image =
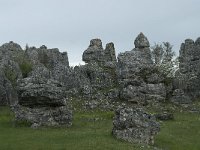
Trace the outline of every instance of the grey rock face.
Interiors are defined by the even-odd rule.
[[[106,49],[104,51],[101,40],[99,39],[94,39],[90,41],[90,45],[89,45],[88,49],[85,50],[82,57],[82,60],[86,62],[87,63],[93,63],[95,62],[100,64],[104,63],[102,64],[109,62],[116,62],[115,50],[114,45],[113,43],[109,43],[106,45]]]
[[[64,106],[66,105],[65,96],[65,88],[63,88],[63,85],[57,81],[48,79],[40,78],[33,78],[28,77],[30,78],[26,78],[19,81],[18,89],[19,103],[20,105],[32,108],[37,107],[55,107]]]
[[[184,92],[182,89],[178,89],[174,90],[174,91],[170,100],[172,101],[170,102],[173,102],[175,104],[190,104],[192,102],[190,97],[185,93]]]
[[[160,114],[157,114],[155,115],[156,119],[164,121],[171,120],[175,119],[174,118],[174,115],[172,113],[164,112]]]
[[[153,62],[151,58],[151,51],[150,51],[148,39],[141,33],[140,33],[136,39],[135,42],[135,47],[133,50],[122,53],[118,55],[118,61],[117,68],[120,86],[121,90],[120,94],[120,98],[126,100],[131,101],[135,103],[142,104],[147,104],[147,101],[154,100],[160,101],[164,101],[166,97],[166,92],[165,85],[162,83],[164,79],[160,75],[156,68],[153,64]]]
[[[33,127],[36,126],[56,126],[65,125],[70,126],[72,123],[72,112],[66,103],[65,94],[65,88],[63,88],[62,84],[57,81],[50,79],[31,77],[29,77],[18,81],[18,88],[19,102],[17,105],[13,105],[12,108],[13,112],[15,113],[15,117],[16,121],[26,121],[31,123]]]
[[[182,43],[179,53],[180,53],[179,61],[180,61],[179,67],[179,71],[176,74],[175,84],[175,88],[180,89],[182,89],[186,95],[187,95],[191,98],[194,99],[200,96],[200,87],[198,83],[200,82],[200,49],[199,40],[200,42],[199,37],[194,43],[194,41],[190,39],[186,39],[184,43]]]
[[[90,41],[90,45],[89,45],[88,49],[85,50],[82,57],[82,60],[86,62],[86,63],[99,62],[103,62],[104,60],[103,55],[104,57],[104,51],[102,45],[102,43],[100,39],[94,39]]]
[[[0,105],[8,105],[16,103],[18,99],[17,94],[13,87],[11,83],[6,77],[3,71],[1,69],[0,72]]]
[[[113,126],[112,134],[118,139],[120,139],[133,143],[153,144],[154,142],[154,135],[155,135],[159,132],[160,128],[159,124],[156,122],[155,117],[151,115],[146,113],[140,109],[126,108],[121,107],[116,110],[115,117],[113,123],[114,128]]]
[[[33,69],[29,76],[36,75],[51,79],[53,79],[63,83],[66,87],[71,88],[72,85],[71,84],[73,80],[72,79],[72,71],[69,66],[68,57],[66,52],[61,53],[57,48],[51,49],[49,49],[44,45],[39,48],[32,47],[27,49],[25,52],[25,54],[29,60],[30,60],[33,65]]]
[[[34,108],[24,107],[20,105],[16,105],[12,107],[12,109],[15,113],[15,120],[19,122],[21,121],[25,121],[29,123],[30,123],[32,128],[37,128],[41,126],[57,127],[58,126],[67,126],[67,127],[72,125],[72,111],[71,111],[65,106],[57,107],[53,107],[50,109],[46,108],[48,107]]]
[[[100,39],[93,39],[92,41],[91,39],[88,49],[84,51],[83,55],[83,59],[86,63],[86,65],[78,66],[77,65],[74,69],[74,75],[76,83],[76,87],[78,90],[82,98],[91,100],[91,99],[99,101],[103,99],[112,98],[116,98],[117,94],[114,92],[110,92],[115,89],[117,85],[116,64],[116,60],[114,44],[112,43],[107,43],[105,51],[103,48],[102,43]]]
[[[19,45],[11,41],[11,42],[4,44],[0,47],[0,105],[6,105],[13,104],[17,102],[17,94],[15,88],[14,90],[14,86],[16,85],[17,78],[18,79],[22,78],[22,74],[18,63],[20,56],[23,55],[23,51]]]
[[[18,81],[18,87],[17,85],[19,99],[18,104],[12,105],[12,109],[15,115],[16,122],[17,121],[25,121],[29,122],[34,126],[55,126],[66,125],[68,126],[72,124],[72,112],[67,104],[65,92],[66,88],[59,82],[55,80],[51,79],[43,78],[35,76],[31,76]]]
[[[23,51],[20,45],[18,45],[18,44],[11,41],[8,43],[3,44],[0,48],[0,60],[4,59],[11,60],[17,60],[18,57],[16,57],[24,53],[23,52]],[[11,59],[8,59],[9,58]]]

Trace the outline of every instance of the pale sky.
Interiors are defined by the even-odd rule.
[[[71,65],[77,64],[81,62],[83,51],[88,47],[90,39],[97,38],[101,38],[104,46],[109,42],[114,42],[117,53],[127,51],[134,48],[134,38],[142,31],[147,37],[152,45],[156,42],[170,41],[177,53],[177,55],[181,43],[187,38],[195,39],[200,36],[200,0],[0,0],[0,44],[2,44],[11,41],[18,43],[24,48],[27,42],[29,46],[34,46],[38,47],[45,44],[48,48],[58,48],[62,51],[68,51],[69,61]]]

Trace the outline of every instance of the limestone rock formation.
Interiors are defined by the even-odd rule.
[[[40,78],[32,76],[18,81],[18,91],[19,101],[17,105],[12,105],[12,109],[15,114],[16,121],[20,121],[24,120],[31,123],[33,126],[33,124],[37,124],[39,126],[53,126],[66,125],[68,126],[72,124],[72,112],[66,102],[65,88],[64,88],[62,84],[57,81],[51,79],[41,78]]]
[[[117,139],[121,139],[132,143],[153,144],[154,144],[154,135],[155,135],[159,132],[160,128],[159,123],[156,122],[155,117],[149,114],[145,113],[142,109],[136,108],[127,108],[121,107],[116,110],[115,117],[113,123],[113,128],[112,133]]]
[[[7,105],[15,103],[17,100],[17,94],[15,89],[14,88],[14,87],[16,84],[17,79],[21,79],[22,78],[22,74],[19,65],[20,58],[23,54],[23,51],[21,47],[17,44],[11,41],[11,42],[3,44],[0,48],[0,105]]]
[[[15,88],[16,86],[17,80],[28,77],[33,76],[37,76],[42,78],[46,78],[56,80],[62,83],[65,87],[69,89],[74,86],[74,78],[73,69],[69,67],[68,57],[66,52],[60,53],[58,49],[49,49],[44,45],[39,48],[31,47],[26,46],[26,50],[24,51],[21,47],[20,45],[11,41],[11,42],[4,44],[0,47],[0,68],[2,73],[0,74],[0,78],[2,82],[6,82],[1,85],[1,89],[0,93],[2,93],[2,99],[0,104],[9,104],[15,100],[15,102],[17,98],[5,93],[15,93],[11,95],[17,95]],[[4,86],[7,85],[12,85],[8,87]],[[4,90],[9,90],[7,91]]]
[[[106,46],[105,51],[103,48],[102,43],[100,39],[93,39],[90,42],[89,48],[84,51],[82,59],[86,64],[81,66],[77,66],[74,68],[74,72],[75,76],[76,86],[82,98],[87,99],[91,99],[99,101],[103,99],[112,98],[114,98],[113,99],[118,97],[116,90],[117,83],[116,66],[117,61],[116,60],[114,44],[109,42]],[[110,91],[115,91],[115,95],[113,92],[112,96]]]
[[[32,128],[37,128],[42,126],[51,127],[55,127],[64,126],[68,127],[72,125],[72,112],[65,106],[57,107],[53,107],[50,109],[49,109],[45,107],[32,108],[26,107],[20,105],[16,105],[12,107],[13,112],[14,110],[15,116],[15,120],[17,123],[20,122],[26,122],[30,124]]]
[[[72,86],[71,84],[73,80],[71,80],[72,76],[72,71],[69,66],[69,64],[68,57],[66,52],[61,53],[57,48],[51,49],[49,49],[44,45],[39,48],[31,47],[26,49],[25,53],[26,57],[30,60],[33,65],[33,69],[31,73],[30,72],[30,77],[32,74],[36,74],[47,78],[56,80],[65,84],[65,86],[69,88]]]
[[[7,79],[3,71],[0,68],[0,106],[3,105],[3,106],[6,105],[11,105],[16,103],[18,99],[18,96],[10,81]]]
[[[12,109],[15,114],[16,120],[24,120],[38,126],[44,126],[71,125],[72,115],[71,110],[66,102],[66,92],[72,84],[70,75],[72,74],[70,69],[68,60],[67,53],[60,53],[58,49],[48,49],[44,45],[39,48],[31,47],[30,49],[27,45],[25,52],[21,47],[21,46],[11,41],[11,42],[4,44],[0,48],[0,105],[10,105]]]
[[[198,98],[200,95],[200,88],[199,84],[200,80],[200,43],[199,45],[200,38],[198,38],[195,42],[191,39],[186,39],[184,43],[182,43],[179,53],[180,53],[179,60],[179,70],[177,71],[174,85],[175,89],[179,89],[179,91],[182,91],[177,95],[183,95],[184,92],[186,98],[182,99],[184,104],[186,102],[185,100],[187,99],[187,102],[192,102],[189,99],[188,101],[188,96],[192,99]],[[182,102],[179,98],[179,103],[182,103]],[[174,100],[175,99],[171,100],[174,101]]]
[[[126,100],[131,101],[135,103],[142,104],[147,104],[147,101],[155,100],[160,101],[164,101],[166,97],[166,89],[164,84],[163,83],[164,77],[163,79],[154,65],[152,60],[151,57],[151,52],[149,47],[150,47],[148,39],[145,37],[143,33],[140,33],[136,39],[135,40],[135,47],[133,50],[118,54],[118,62],[117,66],[118,66],[117,70],[118,70],[119,81],[121,90],[120,94],[120,98]]]
[[[104,51],[102,44],[102,43],[100,39],[92,39],[90,42],[90,44],[88,48],[88,49],[85,50],[82,57],[82,60],[87,63],[97,63],[101,65],[101,64],[105,65],[105,63],[112,62],[116,62],[115,50],[114,45],[115,44],[111,43],[106,44],[106,47]]]
[[[19,83],[17,89],[18,89],[19,103],[20,105],[33,108],[36,107],[54,107],[65,106],[66,102],[65,101],[65,89],[62,84],[55,80],[43,78],[33,77],[28,77],[18,81]]]

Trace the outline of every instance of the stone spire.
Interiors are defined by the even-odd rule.
[[[146,36],[141,32],[137,37],[134,42],[135,46],[135,48],[141,48],[150,47],[149,41],[148,40]]]
[[[92,39],[90,42],[89,48],[90,47],[95,47],[101,49],[103,49],[102,42],[100,39]]]

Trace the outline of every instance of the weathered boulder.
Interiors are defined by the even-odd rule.
[[[72,111],[65,106],[58,107],[54,107],[48,108],[49,107],[33,108],[26,107],[19,105],[15,105],[11,107],[15,114],[15,121],[18,122],[24,121],[28,123],[34,128],[42,126],[55,127],[63,126],[67,126],[68,127],[72,125]]]
[[[21,80],[20,79],[17,89],[18,89],[19,103],[20,105],[32,108],[37,107],[55,107],[64,106],[66,105],[65,94],[65,89],[62,84],[55,80],[49,79],[32,77],[28,77]]]
[[[171,120],[175,119],[174,118],[174,117],[173,113],[163,112],[164,113],[155,114],[156,119],[164,121]]]
[[[65,92],[66,88],[59,82],[55,80],[51,79],[43,78],[32,76],[31,76],[18,81],[18,87],[17,85],[19,99],[17,104],[13,105],[12,107],[13,113],[14,111],[16,121],[25,121],[30,123],[34,126],[55,126],[66,125],[68,126],[72,124],[72,112],[66,98]]]
[[[132,143],[153,144],[154,144],[154,135],[155,135],[159,132],[160,128],[159,123],[157,123],[154,116],[144,112],[142,109],[136,108],[125,108],[121,107],[117,109],[115,113],[115,117],[113,123],[113,128],[112,133],[117,139],[121,139]]]

